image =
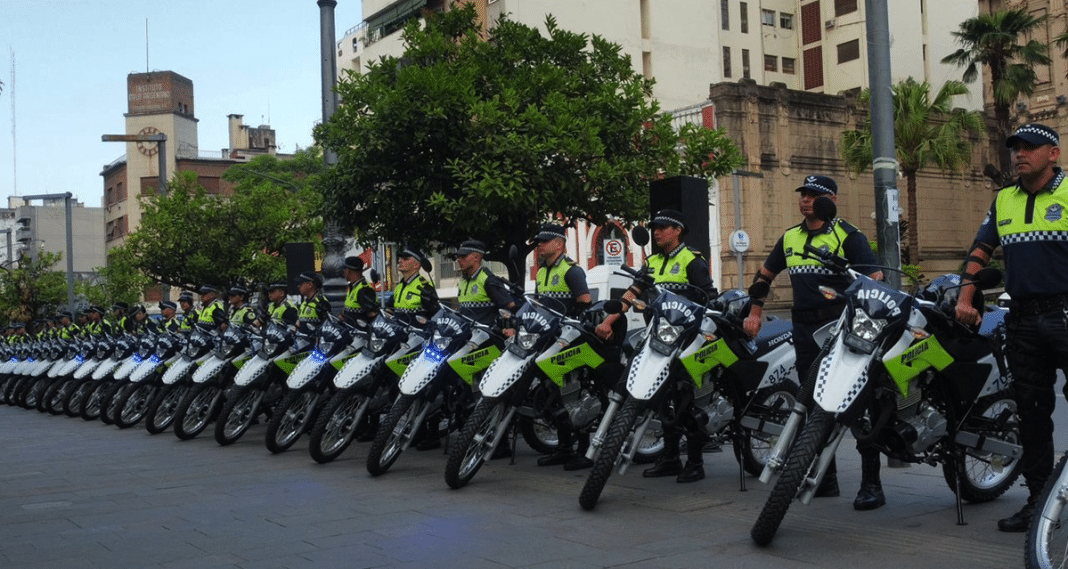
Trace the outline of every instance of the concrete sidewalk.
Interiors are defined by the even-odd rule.
[[[124,429],[0,405],[0,568],[275,568],[334,567],[471,568],[670,568],[718,566],[736,568],[882,568],[903,565],[911,569],[998,568],[1022,566],[1023,534],[998,533],[995,520],[1020,508],[1027,494],[1019,485],[991,504],[965,505],[966,526],[956,526],[954,497],[936,468],[883,469],[888,506],[872,512],[855,512],[850,505],[859,482],[859,460],[849,441],[843,444],[838,461],[843,497],[816,499],[810,507],[794,502],[772,546],[760,549],[751,543],[748,532],[769,491],[751,477],[748,492],[739,492],[739,469],[731,451],[706,455],[707,480],[686,486],[669,479],[642,479],[639,468],[611,478],[595,511],[582,511],[576,501],[588,471],[568,474],[558,467],[538,468],[533,453],[520,442],[516,466],[500,460],[485,465],[468,487],[451,491],[443,481],[445,461],[442,451],[406,452],[386,475],[371,479],[364,466],[367,444],[356,443],[336,462],[319,466],[309,458],[304,437],[288,452],[273,456],[263,447],[264,426],[257,425],[233,447],[218,447],[209,431],[186,443],[167,433],[151,437],[142,428]]]

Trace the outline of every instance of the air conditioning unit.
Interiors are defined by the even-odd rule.
[[[836,19],[830,19],[825,21],[825,29],[830,29],[835,27],[836,25]]]

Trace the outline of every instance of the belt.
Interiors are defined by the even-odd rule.
[[[803,324],[809,324],[827,321],[838,318],[841,314],[844,308],[844,304],[835,304],[837,305],[820,308],[804,310],[792,309],[791,314],[793,321]]]
[[[1010,305],[1010,313],[1017,313],[1023,315],[1034,315],[1057,311],[1063,311],[1068,309],[1068,293],[1050,296],[1030,297],[1017,299],[1013,298]]]

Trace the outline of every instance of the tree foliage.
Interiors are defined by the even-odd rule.
[[[991,152],[1000,158],[1000,176],[993,176],[996,182],[1005,183],[1011,176],[1011,160],[1003,142],[1010,135],[1011,119],[1011,106],[1019,96],[1032,94],[1038,81],[1035,66],[1049,64],[1048,46],[1033,39],[1021,41],[1045,22],[1046,16],[1035,17],[1025,9],[998,11],[980,15],[962,22],[959,30],[952,33],[962,47],[940,61],[964,67],[963,81],[969,83],[980,77],[980,70],[984,68],[989,72],[993,92],[995,120],[998,132]]]
[[[957,172],[970,163],[971,153],[970,136],[983,133],[983,121],[981,113],[952,108],[953,97],[969,93],[963,82],[947,81],[931,99],[931,85],[926,82],[918,82],[911,77],[892,86],[895,149],[899,167],[907,182],[908,254],[913,265],[919,262],[919,233],[916,177],[919,170],[930,165],[936,166],[944,172]],[[872,167],[874,156],[872,146],[872,123],[870,113],[860,129],[842,132],[842,155],[847,167],[859,173]],[[871,91],[866,89],[861,92],[858,102],[861,106],[870,107]]]
[[[67,304],[67,293],[66,274],[53,268],[62,260],[62,254],[41,251],[33,259],[22,254],[14,267],[6,267],[0,271],[0,317],[1,321],[16,321],[27,322],[37,318],[51,316]]]
[[[117,247],[108,252],[106,267],[95,267],[96,279],[75,282],[75,290],[76,296],[91,305],[109,306],[117,302],[124,302],[131,305],[138,302],[144,289],[154,282],[140,271],[130,249],[126,247]]]
[[[317,151],[301,151],[293,160],[280,160],[273,156],[259,156],[248,163],[232,166],[223,176],[235,184],[233,196],[210,195],[198,184],[195,173],[179,171],[169,185],[167,196],[141,196],[143,211],[140,226],[121,247],[123,258],[154,281],[175,287],[190,288],[206,283],[221,285],[262,283],[285,277],[284,245],[288,242],[319,242],[322,222],[316,215],[320,208],[319,194],[310,188],[324,168]]]
[[[726,174],[743,162],[738,148],[720,131],[688,127],[679,135],[650,98],[652,82],[635,73],[620,47],[601,38],[559,29],[551,15],[546,21],[548,33],[502,18],[483,39],[473,8],[469,5],[408,24],[403,33],[406,49],[402,58],[386,57],[370,65],[365,75],[349,74],[337,87],[343,104],[330,120],[316,129],[317,142],[338,152],[339,162],[324,180],[324,204],[366,237],[430,248],[450,247],[472,235],[498,251],[526,241],[535,227],[551,215],[600,223],[613,216],[630,222],[647,217],[649,181],[663,175],[694,174],[712,177]]]

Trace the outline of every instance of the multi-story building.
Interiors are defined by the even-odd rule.
[[[14,239],[18,246],[12,250],[16,260],[21,254],[33,259],[42,251],[62,254],[65,258],[57,265],[56,270],[66,270],[66,215],[65,200],[45,200],[42,206],[28,205],[19,196],[11,196],[9,200],[9,209],[1,211],[12,211],[15,222]],[[75,201],[72,205],[73,268],[77,278],[90,278],[97,269],[106,265],[104,246],[104,210],[100,208],[85,207],[82,203]]]

